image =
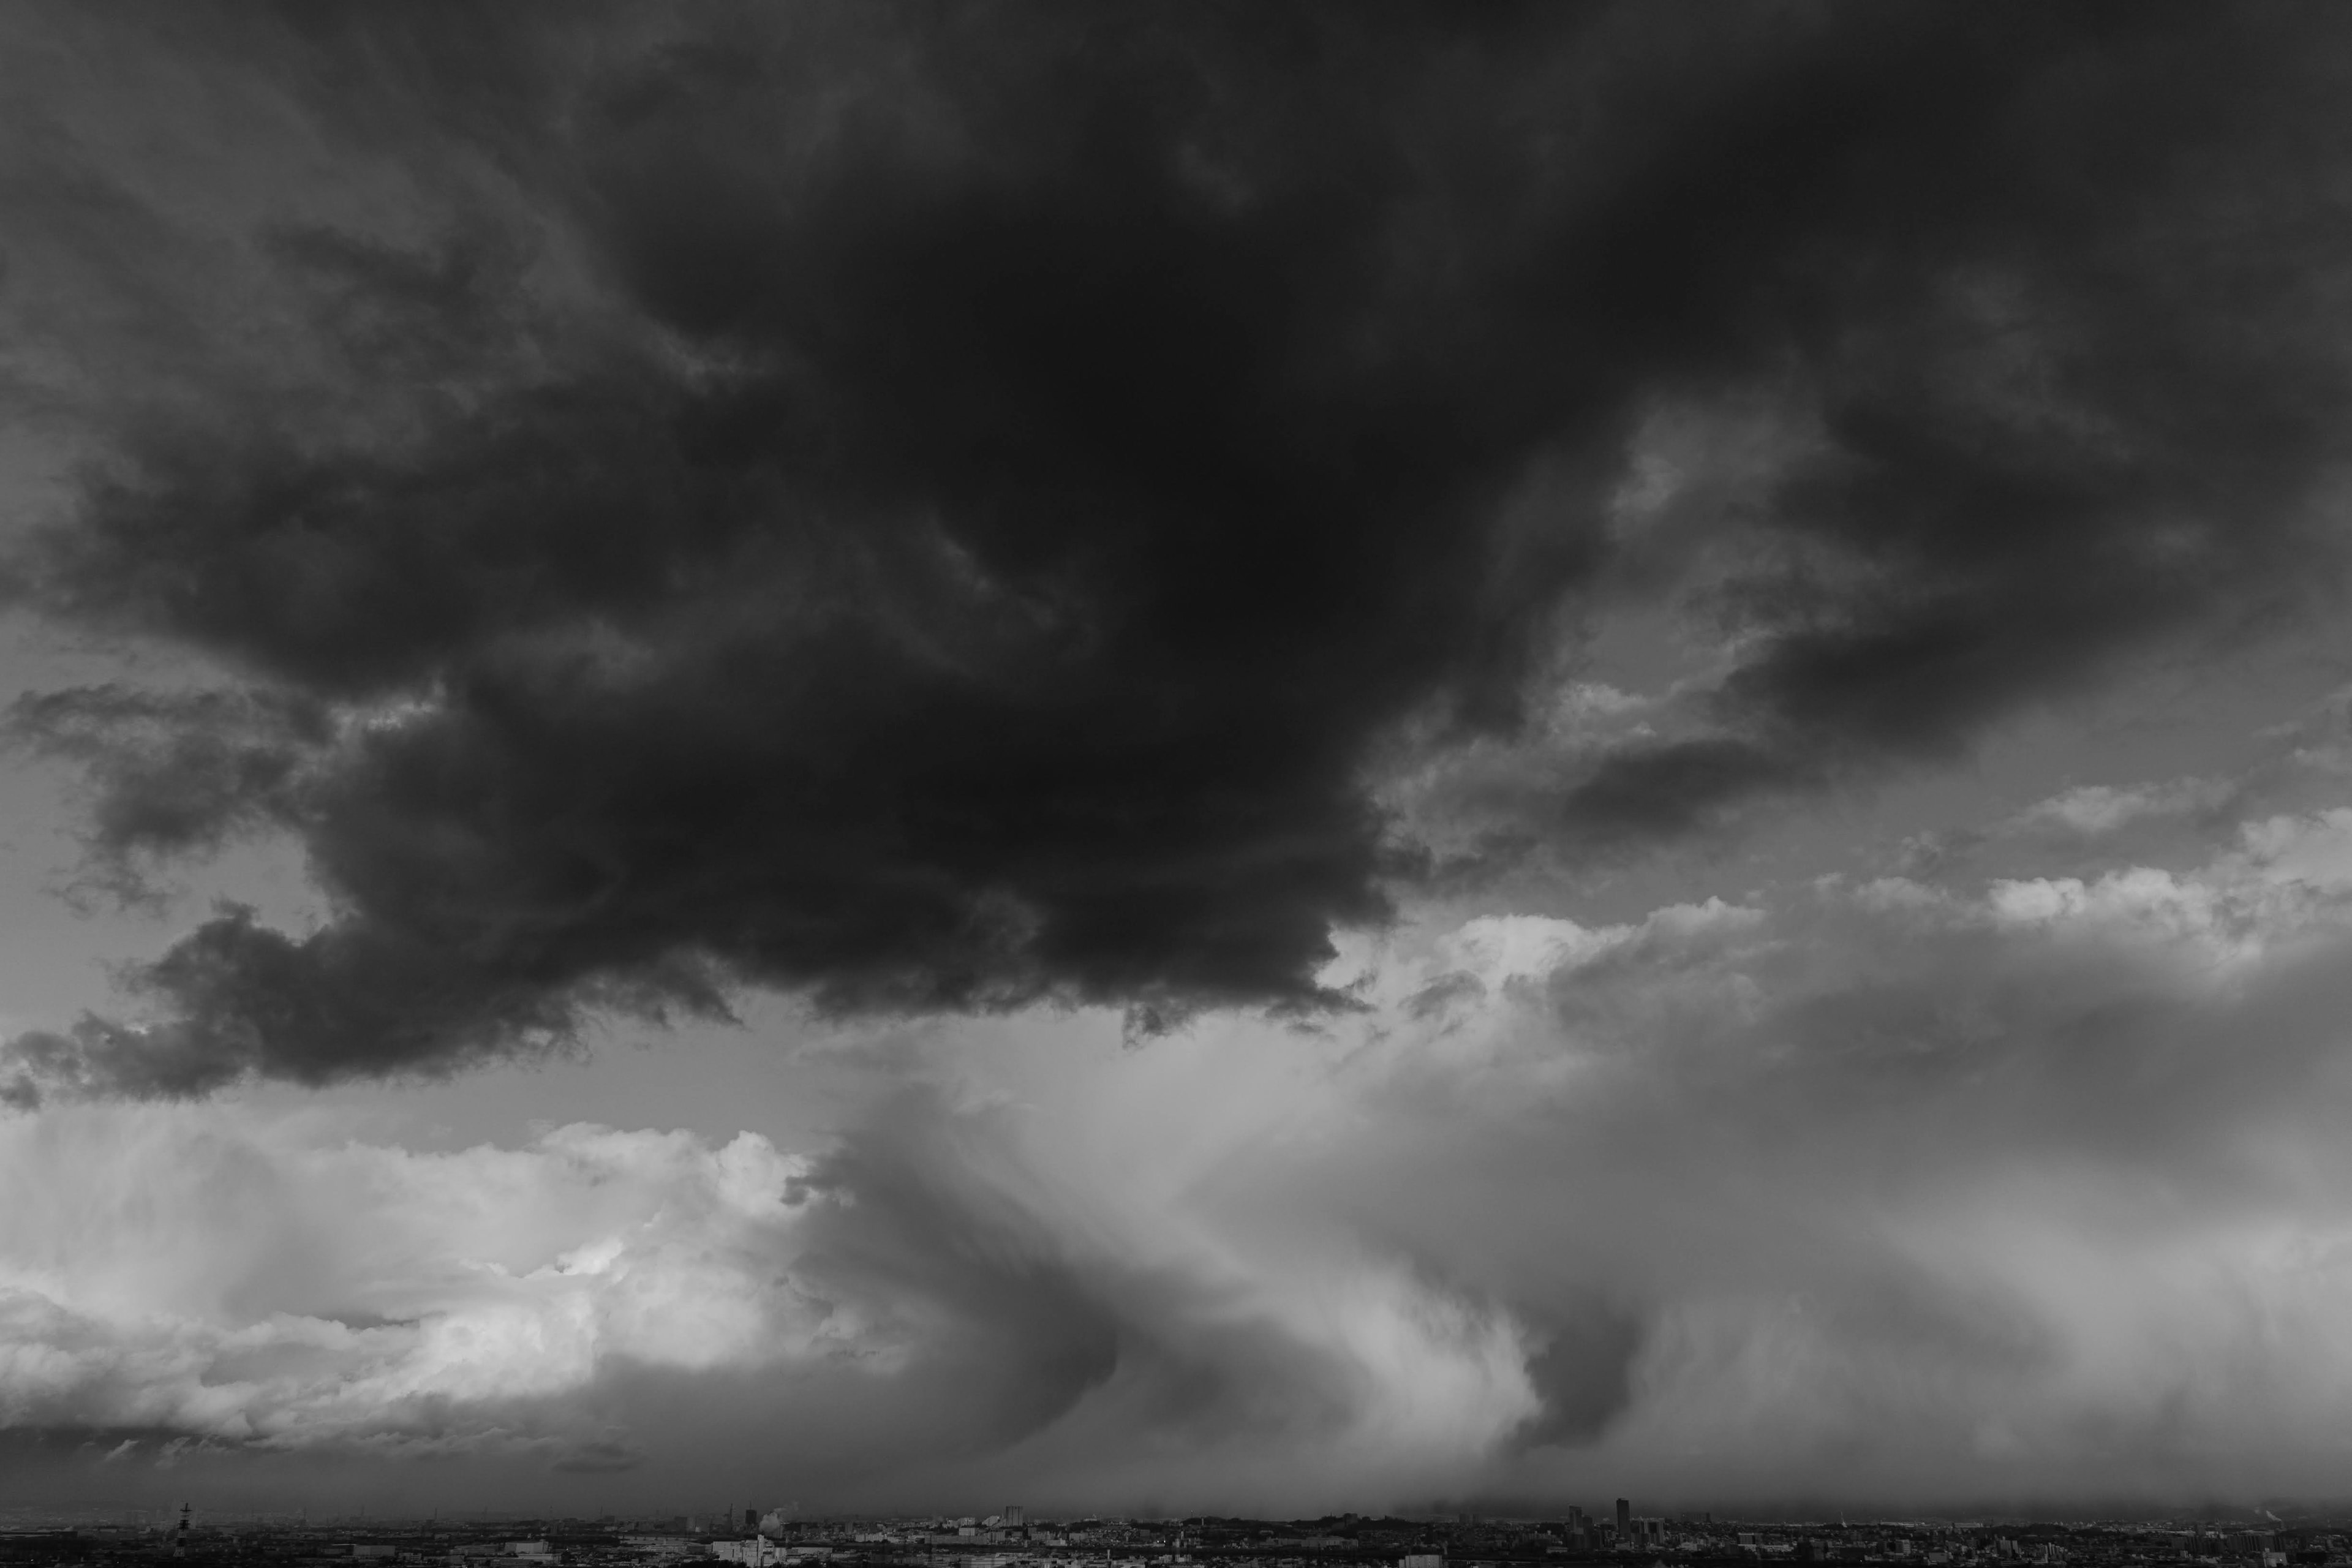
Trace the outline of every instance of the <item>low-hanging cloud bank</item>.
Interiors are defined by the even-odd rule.
[[[2352,812],[2252,816],[2202,862],[1942,884],[1894,876],[1823,883],[1771,902],[1675,904],[1617,927],[1502,916],[1360,949],[1324,973],[1368,1011],[1313,1037],[1223,1020],[1123,1051],[1106,1015],[954,1026],[884,1051],[840,1138],[820,1149],[567,1127],[520,1149],[416,1154],[349,1140],[329,1121],[216,1107],[79,1106],[0,1124],[0,1170],[16,1201],[0,1219],[0,1424],[73,1435],[119,1475],[200,1450],[220,1467],[339,1454],[495,1458],[502,1495],[701,1501],[722,1484],[835,1507],[1023,1497],[1049,1507],[1378,1508],[1475,1497],[1587,1502],[1621,1492],[1721,1505],[1798,1496],[1920,1504],[2331,1494],[2342,1474],[2352,1393],[2352,1251],[2342,1024],[2352,996]]]
[[[782,986],[840,1010],[1003,1010],[1050,1000],[1124,1006],[1144,1034],[1224,1004],[1318,1009],[1332,928],[1376,925],[1418,876],[1475,877],[1542,845],[1585,858],[1690,832],[1763,797],[1959,750],[1985,723],[2138,651],[2270,624],[2334,581],[2347,385],[2344,21],[2333,9],[1380,8],[709,6],[17,12],[9,19],[9,397],[74,469],[50,518],[9,541],[5,582],[16,605],[187,659],[196,683],[49,692],[18,708],[17,739],[90,769],[97,881],[132,892],[161,865],[259,833],[293,837],[331,906],[315,930],[225,909],[131,977],[144,1013],[21,1037],[15,1095],[202,1095],[251,1073],[304,1081],[437,1070],[565,1040],[589,1009],[720,1011],[733,984]],[[1517,762],[1499,791],[1453,765],[1517,726],[1592,616],[1662,602],[1705,627],[1716,667],[1659,721]],[[1374,774],[1433,780],[1400,811]]]

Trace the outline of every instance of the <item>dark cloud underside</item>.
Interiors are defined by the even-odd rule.
[[[173,50],[293,106],[330,167],[398,171],[415,210],[377,230],[258,198],[250,229],[213,243],[281,349],[263,365],[241,348],[261,327],[171,286],[172,249],[83,239],[93,295],[149,300],[108,352],[160,371],[83,399],[90,460],[72,517],[24,541],[10,569],[19,600],[79,625],[198,650],[242,684],[196,697],[63,692],[20,710],[20,735],[94,766],[100,867],[117,874],[258,827],[298,836],[336,913],[300,936],[226,910],[143,973],[158,1022],[20,1040],[37,1078],[112,1092],[196,1092],[249,1071],[304,1079],[431,1069],[564,1035],[584,1006],[716,1008],[730,983],[790,986],[838,1008],[992,1009],[1050,997],[1129,1005],[1146,1026],[1207,1005],[1312,1006],[1332,924],[1379,921],[1414,861],[1366,797],[1366,757],[1404,719],[1441,714],[1443,735],[1507,732],[1552,640],[1627,582],[1610,508],[1642,421],[1665,405],[1767,395],[1804,430],[1765,482],[1643,567],[1722,626],[1735,658],[1701,734],[1646,742],[1556,783],[1543,833],[1613,845],[1678,833],[1745,798],[1955,749],[1985,721],[2160,640],[2231,627],[2298,601],[2334,561],[2326,495],[2346,410],[2344,123],[2333,13],[2116,7],[1792,10],[855,5],[626,13],[304,8],[197,43],[126,21],[106,47]],[[1570,477],[1536,514],[1507,503],[1536,468]]]

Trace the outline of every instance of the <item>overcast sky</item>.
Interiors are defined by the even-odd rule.
[[[856,4],[11,6],[0,14],[0,1500],[332,1508],[1333,1510],[1461,1507],[2142,1507],[2343,1497],[2352,1453],[2352,14],[2338,7]]]

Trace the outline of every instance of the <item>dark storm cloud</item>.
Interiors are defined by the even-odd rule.
[[[144,868],[175,857],[217,848],[236,833],[270,823],[294,784],[305,745],[324,739],[324,712],[315,705],[289,703],[272,692],[203,692],[175,697],[110,685],[29,696],[19,700],[9,718],[8,735],[23,748],[80,765],[93,787],[90,868],[101,888],[130,898],[144,892]]]
[[[1654,745],[1628,747],[1607,755],[1568,795],[1568,818],[1578,837],[1604,841],[1664,837],[1693,828],[1717,809],[1765,790],[1796,787],[1821,781],[1819,765],[1745,738],[1708,737]]]
[[[1526,1374],[1542,1402],[1542,1413],[1515,1434],[1518,1442],[1530,1447],[1590,1443],[1633,1403],[1632,1375],[1642,1338],[1642,1323],[1628,1315],[1586,1305],[1581,1310],[1560,1310],[1541,1324],[1540,1348],[1527,1357]]]
[[[2334,564],[2322,501],[2346,407],[2344,132],[2332,14],[2116,8],[1843,11],[706,7],[664,15],[307,9],[207,40],[113,37],[285,103],[334,171],[397,174],[413,209],[378,233],[266,196],[229,251],[253,319],[173,321],[173,383],[96,399],[75,515],[23,543],[11,568],[20,600],[79,624],[197,650],[238,683],[174,711],[121,709],[125,750],[97,750],[114,696],[66,693],[25,712],[30,736],[94,758],[101,868],[267,825],[298,836],[335,913],[302,936],[225,910],[146,972],[157,1021],[29,1038],[43,1072],[98,1091],[192,1092],[251,1071],[307,1080],[427,1069],[569,1033],[584,1006],[719,1008],[730,983],[794,987],[835,1008],[1000,1008],[1047,998],[1127,1004],[1145,1028],[1207,1005],[1315,1005],[1331,925],[1378,921],[1417,858],[1367,799],[1367,756],[1407,718],[1445,739],[1507,733],[1554,639],[1636,577],[1710,619],[1732,655],[1704,727],[1555,780],[1542,832],[1602,847],[1678,834],[1755,796],[1958,749],[1981,723],[2143,647],[2235,627],[2297,602]],[[1656,409],[1761,392],[1807,432],[1754,488],[1629,569],[1610,500]],[[136,364],[173,255],[101,254],[88,287],[144,302],[115,353]],[[237,740],[257,711],[330,715],[262,746]],[[260,369],[236,346],[259,332],[282,350]]]

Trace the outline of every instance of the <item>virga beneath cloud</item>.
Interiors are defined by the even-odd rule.
[[[1894,876],[1820,885],[1764,905],[1678,904],[1616,927],[1514,915],[1398,936],[1328,971],[1369,1009],[1316,1036],[1220,1018],[1129,1051],[1108,1013],[948,1026],[873,1057],[841,1134],[814,1147],[568,1126],[523,1147],[419,1154],[349,1140],[331,1118],[197,1107],[79,1107],[6,1123],[5,1419],[107,1447],[178,1439],[267,1465],[337,1453],[481,1458],[502,1496],[635,1495],[783,1474],[843,1505],[889,1507],[1013,1489],[1047,1504],[1378,1509],[1454,1497],[1560,1499],[1614,1485],[1720,1502],[1825,1493],[1917,1504],[2326,1487],[2343,1460],[2340,1412],[2352,1394],[2352,1225],[2343,1213],[2341,1019],[2352,999],[2352,813],[2252,820],[2231,849],[2194,867],[1941,887]]]

